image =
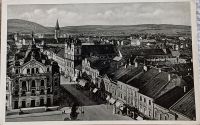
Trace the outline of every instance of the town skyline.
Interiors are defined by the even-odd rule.
[[[151,24],[163,24],[182,25],[186,25],[191,26],[190,17],[190,5],[186,2],[183,3],[164,3],[166,4],[160,3],[132,3],[126,4],[128,3],[102,4],[96,4],[92,3],[88,4],[76,4],[54,5],[30,5],[32,6],[26,5],[9,5],[8,10],[8,19],[20,19],[29,21],[34,22],[40,24],[44,26],[54,27],[56,19],[58,19],[61,27],[66,26],[70,26],[93,25],[128,25]]]

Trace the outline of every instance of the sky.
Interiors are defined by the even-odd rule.
[[[59,21],[60,26],[67,26],[90,25],[126,25],[149,24],[164,24],[187,25],[191,25],[190,14],[190,4],[187,2],[179,2],[175,3],[111,3],[113,4],[108,3],[100,4],[96,3],[82,4],[74,4],[52,5],[41,4],[39,5],[8,5],[8,19],[22,19],[38,23],[45,26],[55,26],[57,18]]]

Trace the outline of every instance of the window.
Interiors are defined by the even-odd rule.
[[[49,78],[47,76],[47,82],[49,82]]]
[[[51,91],[49,87],[47,90],[47,94],[50,94],[50,90]]]
[[[54,85],[57,86],[58,84],[56,81]]]
[[[22,84],[22,88],[26,88],[26,81],[23,81]]]
[[[49,67],[47,67],[47,72],[49,72]]]
[[[146,98],[144,98],[144,103],[146,103]]]
[[[41,80],[41,86],[44,86],[44,80]]]
[[[33,80],[31,86],[33,87],[37,86],[35,84],[35,80]]]
[[[27,71],[27,74],[30,74],[30,69],[28,67]]]
[[[36,73],[39,73],[39,68],[36,68]]]
[[[151,105],[151,100],[149,100],[149,105]]]
[[[42,88],[40,94],[42,95],[46,94],[44,92],[44,88],[43,90]]]
[[[32,75],[33,74],[35,73],[34,68],[31,69],[31,70]]]
[[[142,101],[142,96],[140,96],[140,101]]]
[[[32,96],[35,96],[35,90],[32,90],[31,93]]]
[[[16,68],[15,73],[18,74],[19,72],[18,68],[17,70]]]

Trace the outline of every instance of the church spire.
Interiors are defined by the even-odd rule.
[[[56,27],[55,25],[55,30],[60,30],[58,19],[57,18]]]

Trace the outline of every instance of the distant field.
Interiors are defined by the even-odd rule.
[[[169,35],[191,35],[191,27],[189,26],[177,25],[159,24],[161,25],[151,24],[145,24],[141,25],[91,25],[77,26],[73,26],[61,27],[61,31],[64,33],[78,34],[89,35],[128,35],[136,33],[149,33],[153,34],[162,33]],[[45,27],[39,24],[33,22],[17,19],[9,19],[8,22],[8,32],[29,32],[33,31],[36,33],[52,33],[54,32],[54,28],[52,27]]]

